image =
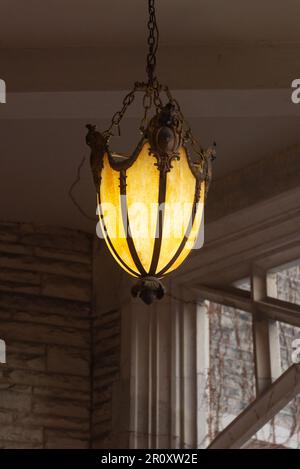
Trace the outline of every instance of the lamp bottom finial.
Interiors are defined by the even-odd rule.
[[[133,297],[140,297],[145,304],[149,305],[155,301],[163,298],[165,291],[165,289],[161,282],[155,277],[145,277],[140,279],[132,288],[131,291]]]

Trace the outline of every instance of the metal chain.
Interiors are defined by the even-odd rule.
[[[128,93],[125,97],[122,104],[122,109],[113,115],[110,126],[104,133],[107,139],[114,135],[113,128],[117,127],[118,135],[120,135],[120,123],[129,106],[131,105],[135,98],[136,91],[146,91],[143,99],[144,115],[140,127],[141,131],[144,131],[146,126],[148,113],[153,103],[157,110],[162,108],[163,104],[160,95],[161,88],[155,76],[156,60],[156,55],[158,48],[159,33],[156,21],[155,4],[155,0],[148,0],[148,8],[149,12],[148,29],[149,33],[148,40],[148,46],[149,48],[147,58],[147,67],[146,67],[148,78],[148,83],[135,83],[133,90]]]
[[[140,130],[142,134],[144,133],[147,127],[148,121],[148,115],[150,108],[151,110],[153,100],[153,96],[152,93],[150,89],[147,89],[143,97],[143,101],[144,115],[140,125]]]
[[[148,45],[149,49],[147,57],[147,65],[146,69],[148,77],[148,82],[151,86],[155,80],[156,56],[158,48],[159,37],[159,33],[156,20],[155,4],[155,0],[148,0],[148,8],[149,12],[148,29],[149,33],[148,40]]]
[[[110,136],[114,135],[113,131],[111,130],[115,127],[117,127],[118,131],[118,135],[120,136],[120,122],[122,119],[127,110],[127,108],[131,105],[135,98],[136,87],[135,83],[134,89],[127,94],[123,100],[122,105],[122,109],[114,114],[112,118],[110,126],[104,133],[105,136],[109,139]]]
[[[114,135],[113,128],[116,127],[118,131],[118,135],[120,135],[120,123],[129,106],[131,105],[135,98],[136,91],[144,91],[143,103],[144,113],[140,126],[140,131],[144,133],[147,126],[149,112],[153,105],[156,109],[157,114],[164,106],[161,96],[161,92],[165,93],[168,100],[175,108],[180,119],[183,131],[183,138],[185,142],[190,142],[193,149],[200,157],[203,162],[207,157],[207,152],[203,149],[199,143],[194,137],[190,126],[184,117],[178,102],[172,95],[168,87],[160,84],[155,76],[156,62],[156,54],[158,49],[159,35],[156,19],[155,4],[155,0],[148,0],[148,9],[149,13],[148,28],[149,33],[148,38],[148,45],[147,64],[146,69],[148,77],[148,82],[144,83],[136,82],[133,89],[125,97],[122,104],[122,109],[113,115],[110,126],[104,134],[108,140]],[[213,149],[210,154],[213,155]]]

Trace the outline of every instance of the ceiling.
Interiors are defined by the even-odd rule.
[[[147,0],[11,0],[0,0],[0,48],[43,48],[81,46],[117,46],[126,44],[134,46],[145,44],[145,29],[147,18]],[[300,34],[299,21],[300,5],[298,0],[248,0],[161,0],[156,2],[159,24],[161,32],[161,45],[172,44],[191,45],[218,43],[253,42],[300,42]]]
[[[139,54],[129,54],[132,66],[128,66],[127,57],[117,59],[109,52],[118,47],[122,56],[124,44],[134,49],[146,47],[147,0],[0,0],[0,78],[6,78],[8,91],[17,75],[18,82],[17,93],[8,94],[7,104],[0,106],[0,220],[24,221],[59,225],[93,231],[96,224],[87,220],[76,210],[68,196],[68,190],[75,177],[77,165],[83,156],[89,157],[89,150],[85,144],[85,124],[90,121],[98,124],[99,129],[106,128],[113,113],[120,108],[121,96],[112,94],[116,91],[122,95],[134,79],[141,79],[134,67],[136,63],[143,69]],[[299,0],[274,1],[270,0],[157,0],[158,17],[161,33],[162,73],[176,90],[172,77],[181,77],[178,89],[180,102],[195,134],[205,147],[217,140],[218,157],[214,165],[214,178],[220,178],[265,157],[269,157],[292,145],[300,143],[300,107],[291,104],[289,87],[292,79],[297,77],[296,68],[300,51],[295,44],[300,44],[300,4]],[[76,196],[82,207],[93,217],[95,196],[88,164],[83,169],[81,181],[76,190]],[[136,140],[133,136],[139,114],[130,114],[124,121],[122,145],[132,149]],[[239,50],[220,55],[218,47],[214,50],[207,46],[239,43]],[[187,56],[186,66],[174,73],[174,66],[179,61],[177,44],[185,47],[181,53],[181,61]],[[96,46],[104,46],[107,54],[100,64],[94,50]],[[84,76],[97,75],[88,88],[82,85]],[[63,79],[62,95],[51,85]],[[103,63],[107,68],[107,80],[101,81]],[[210,75],[219,77],[209,91]],[[47,102],[37,90],[49,93]],[[247,50],[249,43],[258,45],[258,49]],[[190,87],[188,82],[192,73],[195,79]],[[224,85],[225,78],[235,86]],[[201,55],[195,52],[201,44]],[[50,78],[41,84],[41,77]],[[205,82],[201,82],[201,77],[206,74]],[[32,49],[41,50],[31,55]],[[165,59],[172,55],[172,62]],[[96,91],[104,94],[95,96]],[[71,89],[75,95],[68,95]]]

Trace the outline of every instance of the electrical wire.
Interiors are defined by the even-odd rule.
[[[92,221],[96,221],[98,217],[92,217],[85,212],[85,211],[77,201],[73,193],[74,190],[76,186],[80,183],[81,179],[81,171],[86,159],[85,155],[80,162],[77,168],[77,170],[76,177],[74,181],[71,185],[69,189],[68,194],[72,202],[81,214],[83,216],[88,219]]]

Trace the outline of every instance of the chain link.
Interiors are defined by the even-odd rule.
[[[144,115],[140,125],[140,129],[141,133],[144,133],[147,127],[148,121],[148,114],[150,109],[151,109],[153,101],[153,96],[151,92],[151,90],[147,89],[144,95],[143,100]]]
[[[135,84],[134,89],[127,94],[123,100],[122,105],[122,109],[114,114],[112,118],[110,126],[104,133],[105,136],[109,139],[110,136],[114,135],[113,128],[117,126],[118,132],[119,137],[120,135],[120,123],[129,106],[131,105],[135,98],[135,93],[137,90],[136,88],[137,84]]]
[[[155,80],[156,56],[158,48],[159,37],[159,33],[156,20],[155,4],[155,0],[148,0],[149,17],[148,24],[148,29],[149,33],[148,40],[148,45],[149,49],[147,57],[147,65],[146,69],[148,77],[148,82],[151,86]]]

